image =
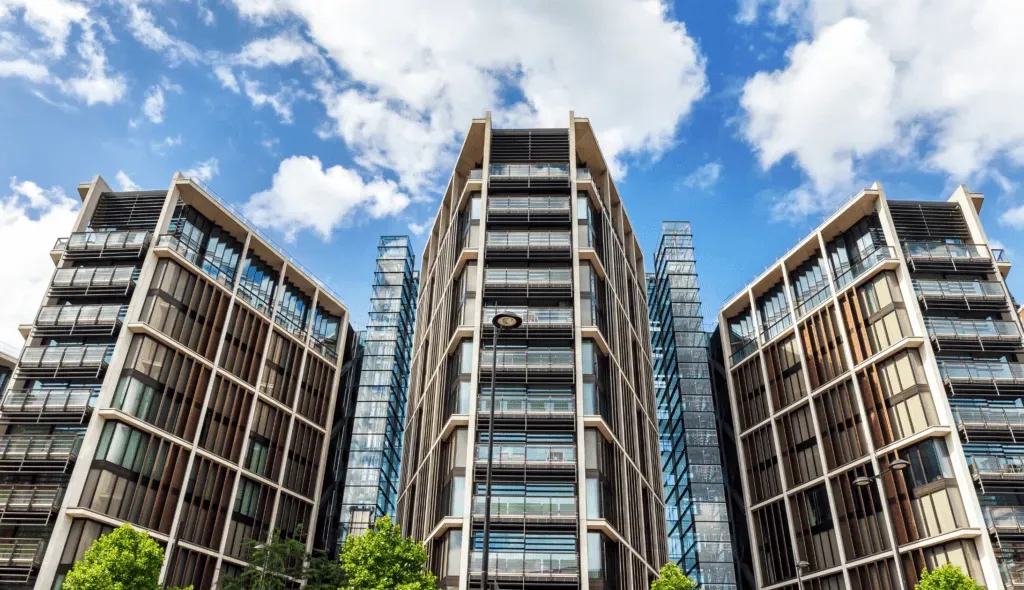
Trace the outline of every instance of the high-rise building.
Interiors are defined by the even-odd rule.
[[[445,588],[464,590],[482,587],[486,479],[489,442],[493,445],[489,575],[493,588],[646,589],[667,557],[655,399],[652,376],[643,255],[589,121],[569,114],[567,128],[494,130],[489,116],[472,122],[428,237],[422,261],[398,516],[405,531],[426,544],[431,566]],[[495,349],[492,317],[510,311],[522,317],[522,326],[503,330]],[[495,384],[493,434],[488,429],[492,378]]]
[[[21,328],[27,340],[0,409],[0,470],[5,508],[0,514],[0,586],[52,588],[98,536],[126,521],[146,531],[166,549],[163,576],[174,586],[214,587],[218,577],[242,567],[246,539],[269,539],[273,529],[312,546],[328,442],[349,318],[340,299],[195,181],[176,175],[167,190],[115,192],[100,178],[77,188],[84,203],[68,238],[61,239],[50,253],[57,267],[36,317]]]
[[[984,199],[961,185],[947,201],[889,201],[878,184],[863,190],[723,306],[719,321],[756,571],[759,587],[828,589],[841,588],[913,589],[922,571],[951,561],[988,588],[1021,587],[1024,575],[1024,447],[1016,439],[1024,422],[1024,382],[1022,329],[1004,280],[1010,266],[1003,251],[990,247],[978,215]]]
[[[17,363],[20,352],[18,348],[0,342],[0,396],[2,396]]]
[[[730,522],[733,518],[745,518],[745,512],[730,513],[716,411],[711,382],[708,336],[704,329],[692,234],[689,223],[682,221],[663,222],[659,246],[654,258],[654,272],[647,275],[647,289],[655,389],[658,404],[661,462],[665,494],[669,559],[677,564],[705,590],[735,590],[740,587]]]

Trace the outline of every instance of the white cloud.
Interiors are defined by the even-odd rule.
[[[699,167],[685,177],[682,181],[683,186],[698,189],[702,191],[706,191],[712,188],[718,181],[724,166],[719,162],[710,162]]]
[[[284,66],[300,61],[319,58],[319,54],[317,49],[297,35],[285,33],[275,37],[255,40],[245,45],[239,53],[230,59],[233,64],[261,68],[269,66]]]
[[[124,96],[127,90],[127,84],[123,75],[118,74],[110,75],[107,71],[107,59],[104,51],[95,38],[95,34],[91,28],[83,29],[82,38],[76,47],[83,61],[81,66],[82,74],[60,83],[61,89],[66,93],[85,101],[90,106],[98,103],[111,104],[119,102]]]
[[[0,307],[0,340],[17,346],[23,341],[16,326],[31,321],[40,303],[53,272],[53,265],[48,255],[57,238],[68,235],[77,216],[78,202],[66,196],[60,187],[45,189],[30,181],[19,182],[12,178],[10,184],[11,194],[0,198],[0,247],[6,252],[18,252],[18,256],[5,256],[0,259],[0,273],[4,278],[4,303]]]
[[[245,214],[256,224],[273,228],[284,233],[286,240],[292,241],[299,230],[310,228],[327,241],[333,229],[346,222],[360,210],[374,219],[400,213],[410,202],[410,198],[393,181],[377,178],[367,182],[356,171],[337,165],[324,169],[318,157],[292,156],[282,161],[269,189],[252,195],[245,206]]]
[[[12,9],[22,9],[24,22],[50,43],[49,52],[56,57],[62,57],[66,51],[66,41],[71,32],[72,24],[81,24],[87,22],[89,12],[86,6],[78,2],[63,0],[1,0],[0,5],[0,16]]]
[[[295,15],[303,21],[309,38],[325,52],[343,74],[344,86],[321,84],[318,89],[333,123],[323,131],[339,136],[361,155],[361,161],[396,172],[403,186],[416,193],[449,162],[469,121],[492,108],[496,119],[541,126],[567,126],[569,110],[593,120],[605,153],[620,170],[625,153],[658,155],[671,146],[678,126],[707,88],[703,59],[682,23],[672,20],[666,3],[660,0],[606,0],[578,10],[542,0],[483,4],[469,0],[441,0],[434,2],[392,0],[364,3],[342,3],[311,0],[233,0],[240,13],[260,23]]]
[[[197,0],[197,9],[200,20],[207,26],[211,26],[215,24],[216,18],[214,13],[206,4],[204,0]]]
[[[177,147],[181,145],[183,141],[182,137],[180,134],[176,136],[168,136],[157,142],[153,142],[151,146],[154,152],[161,154],[165,153],[167,149]]]
[[[409,230],[416,236],[420,236],[432,227],[432,220],[427,220],[421,223],[411,222],[408,225]]]
[[[803,40],[791,49],[789,63],[783,71],[759,73],[746,83],[742,101],[748,123],[745,134],[759,152],[763,166],[771,166],[791,154],[816,188],[847,186],[860,160],[891,149],[920,166],[947,172],[956,182],[985,171],[1004,156],[1015,164],[1024,163],[1024,76],[1011,74],[1020,71],[1019,57],[1024,54],[1024,3],[1014,0],[921,0],[892,3],[869,0],[748,0],[742,3],[739,20],[755,20],[763,6],[777,23],[790,25]]]
[[[127,6],[129,18],[128,25],[130,32],[137,41],[150,49],[162,53],[172,65],[177,65],[182,62],[197,63],[203,61],[200,53],[195,47],[188,43],[172,36],[157,25],[151,12],[134,2],[129,2]]]
[[[196,179],[204,183],[208,182],[219,173],[219,161],[216,157],[212,157],[204,161],[195,164],[193,168],[188,169],[181,172],[184,177]]]
[[[293,90],[287,86],[281,86],[277,93],[271,94],[264,93],[261,89],[261,85],[256,81],[243,77],[242,81],[245,93],[255,107],[259,108],[268,104],[280,118],[283,123],[292,123],[292,108],[295,101],[300,98],[305,99],[311,96],[303,90]]]
[[[1009,209],[999,216],[999,221],[1000,224],[1020,230],[1024,230],[1024,204]]]
[[[120,190],[125,191],[138,191],[142,188],[134,182],[127,173],[120,169],[116,174],[116,179],[120,186]]]
[[[163,78],[159,84],[150,87],[143,105],[143,113],[153,124],[161,124],[164,119],[164,113],[166,102],[164,91],[165,90],[180,94],[183,90],[181,86],[170,82],[167,78]]]
[[[0,78],[9,77],[21,77],[29,80],[33,82],[43,82],[49,79],[49,72],[46,66],[23,59],[17,59],[6,61],[0,60]]]
[[[222,66],[216,66],[213,71],[223,87],[231,90],[237,94],[240,92],[240,87],[236,78],[229,67],[221,65]]]

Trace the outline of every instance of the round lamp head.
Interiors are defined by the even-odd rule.
[[[513,329],[519,327],[523,321],[521,317],[511,312],[500,312],[492,318],[492,324],[499,329]]]
[[[900,471],[910,467],[910,462],[905,459],[897,459],[889,464],[889,469],[893,471]]]
[[[861,487],[865,487],[871,485],[873,478],[862,476],[857,478],[853,481],[854,485]]]
[[[807,561],[798,561],[796,565],[797,568],[802,570],[807,568],[810,567],[810,563]]]

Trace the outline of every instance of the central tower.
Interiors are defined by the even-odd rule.
[[[588,120],[570,115],[567,128],[507,130],[492,128],[490,116],[472,122],[424,250],[408,405],[398,517],[406,532],[427,543],[431,567],[446,588],[464,590],[482,587],[487,458],[493,446],[488,569],[491,587],[518,588],[646,589],[666,557],[666,534],[642,253]],[[496,347],[491,319],[500,312],[512,312],[524,320],[518,328],[502,330]],[[493,433],[488,429],[492,375],[495,383]]]

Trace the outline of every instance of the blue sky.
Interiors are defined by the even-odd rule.
[[[897,5],[869,0],[743,0],[732,2],[605,0],[598,2],[472,2],[468,0],[343,2],[307,0],[0,0],[0,220],[0,248],[26,254],[0,260],[0,340],[20,342],[13,326],[30,319],[52,270],[46,253],[55,238],[66,233],[78,202],[74,187],[100,173],[114,187],[166,188],[176,169],[201,177],[220,195],[237,206],[345,298],[358,325],[364,322],[378,236],[412,233],[418,252],[469,119],[490,110],[503,126],[563,126],[570,108],[590,118],[619,171],[617,182],[645,250],[652,254],[664,219],[688,219],[693,225],[707,321],[712,321],[722,301],[776,259],[847,197],[878,179],[890,198],[945,199],[960,182],[987,195],[982,217],[992,241],[1024,261],[1024,108],[1023,38],[1024,5],[1016,0],[905,0]],[[1024,272],[1011,273],[1011,290],[1024,295]]]

